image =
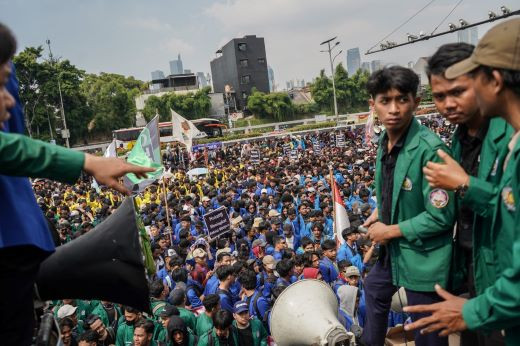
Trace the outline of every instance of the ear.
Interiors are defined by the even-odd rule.
[[[492,72],[493,80],[491,81],[492,85],[492,89],[495,94],[498,95],[503,89],[504,91],[504,82],[503,77],[499,71],[497,70],[493,70]]]
[[[368,102],[369,102],[369,105],[371,108],[374,107],[375,103],[374,99],[371,97]]]

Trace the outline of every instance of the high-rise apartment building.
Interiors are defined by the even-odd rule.
[[[177,60],[173,60],[169,62],[170,67],[170,71],[171,75],[174,75],[183,74],[184,72],[183,66],[180,54],[178,54],[178,58]]]
[[[361,67],[361,60],[359,48],[352,48],[347,50],[347,71],[350,76],[354,75]]]

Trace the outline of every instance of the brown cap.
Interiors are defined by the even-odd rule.
[[[516,18],[501,23],[490,29],[481,39],[470,57],[451,66],[444,72],[447,79],[454,79],[471,71],[481,65],[497,68],[501,68],[511,70],[520,70],[520,18]]]

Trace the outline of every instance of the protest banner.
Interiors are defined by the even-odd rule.
[[[260,158],[260,150],[258,149],[251,149],[250,154],[250,161],[254,164],[259,164],[261,159]]]
[[[230,231],[230,220],[227,212],[226,207],[221,207],[217,209],[208,213],[203,216],[207,231],[210,238],[215,238],[224,234]]]

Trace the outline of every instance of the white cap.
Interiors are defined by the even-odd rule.
[[[59,308],[57,315],[58,319],[62,319],[69,316],[73,315],[76,311],[77,309],[78,308],[68,304],[66,304]]]

